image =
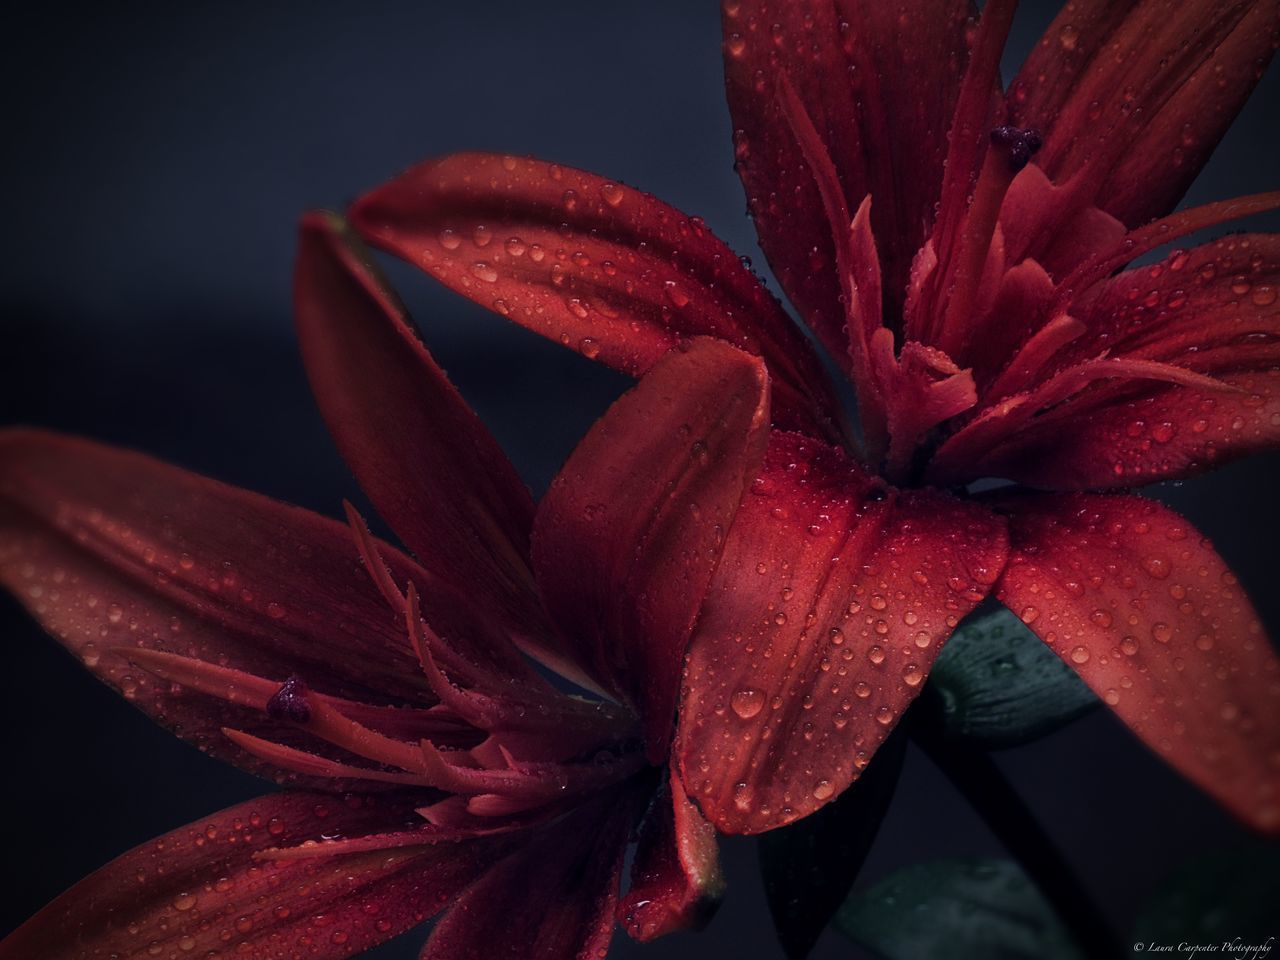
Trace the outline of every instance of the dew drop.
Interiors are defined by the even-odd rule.
[[[1171,640],[1173,633],[1172,627],[1167,622],[1159,621],[1152,625],[1151,632],[1154,639],[1161,643],[1167,643]]]
[[[612,207],[618,207],[623,201],[625,196],[625,192],[623,188],[617,184],[612,182],[606,182],[600,188],[601,197]]]
[[[1142,560],[1142,566],[1151,576],[1160,579],[1164,579],[1169,576],[1171,569],[1171,565],[1167,559],[1160,557],[1147,557]]]
[[[1090,657],[1090,652],[1085,646],[1076,646],[1070,653],[1071,660],[1077,664],[1083,664],[1089,661]]]
[[[669,300],[678,308],[683,308],[690,303],[690,296],[675,281],[669,280],[665,282],[664,289]]]
[[[764,694],[759,690],[751,688],[742,688],[731,695],[731,707],[734,713],[741,719],[749,719],[759,714],[763,707],[765,700]]]
[[[818,781],[813,790],[813,794],[814,798],[821,801],[826,800],[833,796],[835,791],[834,785],[829,781],[824,779]]]

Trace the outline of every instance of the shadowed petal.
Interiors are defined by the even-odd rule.
[[[1099,251],[1116,246],[1125,235],[1125,226],[1116,218],[1092,205],[1082,202],[1078,185],[1055,186],[1035,162],[1028,164],[1012,181],[1001,206],[999,219],[1010,264],[1018,264],[1029,258],[1060,280],[1076,266]],[[996,318],[990,318],[985,327],[998,329]]]
[[[1041,131],[1045,143],[1036,161],[1056,184],[1078,175],[1082,203],[1092,202],[1131,227],[1168,212],[1182,196],[1261,77],[1280,37],[1280,4],[1273,0],[1126,0],[1084,0],[1065,7],[1010,86],[1008,105],[1012,122]]]
[[[899,316],[912,258],[928,234],[941,184],[948,132],[967,58],[965,26],[974,9],[966,0],[878,3],[859,0],[819,3],[808,0],[734,0],[722,4],[726,81],[734,129],[735,156],[761,244],[785,292],[835,357],[844,357],[844,323],[833,238],[818,189],[776,95],[780,76],[786,76],[832,159],[850,210],[870,193],[874,198],[871,220],[884,270],[886,317]]]
[[[362,566],[346,526],[132,453],[35,430],[0,433],[0,579],[44,627],[140,709],[213,754],[258,768],[222,738],[221,726],[239,726],[269,735],[289,728],[264,714],[257,701],[232,702],[174,688],[110,652],[119,646],[177,653],[278,682],[296,674],[317,692],[371,703],[428,706],[434,701],[397,616],[387,605]],[[383,554],[398,576],[430,576],[388,546]]]
[[[768,437],[769,381],[762,362],[720,341],[699,338],[660,362],[594,426],[570,458],[540,505],[535,527],[535,567],[548,609],[565,634],[581,640],[580,661],[598,664],[596,676],[607,677],[641,709],[651,761],[664,759],[678,689],[681,660],[695,619],[745,487],[758,468]]]
[[[1001,503],[1010,518],[1011,556],[996,593],[1097,693],[1143,741],[1178,770],[1252,826],[1275,833],[1280,826],[1280,664],[1249,603],[1230,571],[1205,539],[1183,519],[1157,503],[1133,496],[1031,496]]]
[[[504,453],[410,328],[406,313],[369,263],[360,241],[334,216],[314,213],[303,220],[295,279],[295,311],[302,354],[319,407],[343,455],[376,508],[429,571],[463,595],[470,595],[526,649],[568,676],[579,676],[545,623],[527,564],[533,500]]]
[[[408,260],[458,292],[532,330],[631,375],[640,376],[681,339],[699,335],[716,336],[766,360],[775,380],[775,419],[786,428],[832,438],[834,429],[825,412],[837,409],[817,360],[802,334],[750,270],[696,218],[688,217],[649,195],[582,171],[531,159],[468,152],[420,164],[360,199],[350,211],[354,225],[374,244]]]
[[[75,885],[0,944],[1,960],[88,960],[101,957],[192,956],[273,957],[301,953],[319,960],[339,960],[370,948],[428,919],[506,849],[501,838],[373,850],[342,856],[284,860],[256,859],[254,855],[274,847],[336,834],[354,836],[403,826],[406,809],[366,798],[349,803],[321,794],[285,793],[261,797],[209,816],[135,848]]]
[[[764,469],[739,511],[690,647],[676,749],[685,785],[711,822],[724,832],[753,833],[777,827],[812,812],[847,788],[918,692],[942,640],[986,594],[1004,564],[1006,540],[1002,522],[985,509],[935,493],[891,490],[831,449],[792,435],[774,434]]]
[[[688,797],[676,772],[672,771],[669,782],[656,797],[640,830],[638,847],[632,869],[631,887],[618,908],[618,920],[635,940],[647,942],[671,932],[688,929],[699,929],[708,922],[718,907],[724,888],[724,879],[720,870],[715,830]]]
[[[604,957],[611,939],[623,857],[629,834],[641,806],[640,793],[614,791],[532,835],[531,842],[487,873],[438,923],[421,954],[422,960],[566,960]]]

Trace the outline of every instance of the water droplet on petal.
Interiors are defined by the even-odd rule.
[[[625,196],[625,192],[623,188],[617,184],[612,182],[607,182],[600,187],[600,192],[604,200],[612,207],[617,207],[622,203]]]
[[[765,701],[765,696],[759,689],[745,688],[735,692],[731,698],[731,707],[736,715],[743,719],[749,719],[760,713]]]

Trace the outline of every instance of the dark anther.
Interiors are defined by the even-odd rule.
[[[1016,173],[1026,166],[1030,159],[1042,146],[1042,137],[1038,131],[1030,128],[1026,129],[1006,125],[998,127],[991,131],[990,137],[993,144],[1004,149],[1011,171]]]
[[[289,721],[302,724],[308,722],[311,717],[311,710],[308,700],[308,688],[300,678],[294,676],[287,679],[277,692],[270,697],[266,705],[266,711],[269,717],[276,720]]]

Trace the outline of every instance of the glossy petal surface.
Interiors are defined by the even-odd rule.
[[[484,154],[459,154],[421,164],[362,198],[352,209],[352,220],[370,242],[408,260],[458,292],[532,330],[631,375],[640,376],[681,339],[702,335],[716,336],[767,360],[775,383],[775,418],[786,428],[829,437],[833,428],[825,418],[836,409],[820,366],[804,338],[762,284],[699,219],[685,215],[645,193],[572,168],[530,159]]]
[[[257,859],[263,851],[337,833],[356,835],[402,824],[407,811],[388,802],[354,798],[350,802],[319,794],[285,793],[261,797],[202,819],[135,848],[78,883],[0,944],[2,960],[88,960],[105,957],[305,956],[328,960],[350,957],[413,927],[435,913],[497,857],[499,840],[446,843],[289,860]]]
[[[999,598],[1014,611],[1159,755],[1246,822],[1272,833],[1280,828],[1280,662],[1234,576],[1205,539],[1183,519],[1155,502],[1132,496],[1085,495],[1041,496],[1006,501],[1011,533],[1011,558],[997,589]]]
[[[774,434],[763,474],[746,498],[731,533],[689,651],[677,748],[684,783],[709,819],[723,832],[755,833],[798,819],[829,801],[850,784],[918,692],[942,640],[987,593],[1004,564],[1004,523],[986,510],[936,493],[891,490],[833,450],[792,435]]]
[[[176,689],[111,652],[116,647],[168,651],[236,669],[280,683],[297,674],[318,692],[379,704],[434,702],[398,620],[361,566],[348,529],[341,524],[131,453],[52,434],[14,430],[0,436],[0,579],[47,630],[136,706],[209,752],[257,770],[260,765],[231,746],[220,734],[221,726],[238,726],[268,735],[289,727],[271,720],[254,701],[235,704]],[[402,578],[427,575],[388,546],[384,556]]]
[[[725,72],[734,130],[735,157],[763,249],[789,298],[837,359],[847,355],[832,233],[816,183],[780,106],[777,89],[784,74],[823,141],[839,175],[848,209],[856,209],[867,194],[873,195],[872,222],[884,270],[887,316],[898,316],[912,259],[928,233],[941,183],[947,132],[967,60],[964,26],[973,11],[967,0],[917,1],[889,4],[857,0],[828,3],[786,0],[730,0],[723,4]]]
[[[1273,0],[1251,3],[1246,0],[1183,2],[1176,0],[1085,0],[1066,5],[1010,86],[1008,106],[1012,123],[1038,129],[1046,140],[1037,162],[1057,184],[1078,174],[1080,195],[1132,227],[1168,212],[1182,196],[1261,77],[1280,37],[1280,5]]]
[[[645,721],[651,761],[664,760],[684,650],[743,492],[758,468],[768,436],[769,380],[760,361],[718,340],[698,339],[664,359],[606,413],[574,452],[540,504],[535,530],[535,565],[545,601],[558,625],[583,645],[578,657],[638,706]]]
[[[1187,251],[1176,251],[1160,263],[1127,271],[1113,278],[1073,308],[1085,328],[1053,361],[1059,368],[1097,356],[1164,363],[1221,380],[1222,389],[1189,384],[1173,386],[1153,379],[1122,389],[1094,386],[1060,409],[1043,412],[986,458],[986,472],[1053,489],[1078,489],[1133,485],[1187,476],[1251,453],[1275,446],[1280,438],[1280,239],[1275,235],[1236,235]]]
[[[338,446],[372,503],[429,571],[464,594],[470,594],[525,645],[557,662],[561,652],[543,625],[527,562],[533,499],[497,443],[450,382],[412,330],[406,313],[367,260],[367,253],[337,217],[316,213],[303,221],[295,280],[295,313],[303,357],[316,399]]]

